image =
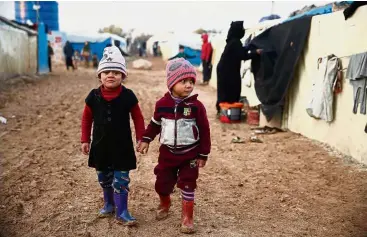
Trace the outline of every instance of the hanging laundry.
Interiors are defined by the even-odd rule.
[[[247,60],[247,61],[242,62],[241,69],[241,73],[244,86],[245,84],[247,87],[251,87],[252,82],[251,82],[253,79],[253,75],[251,71],[251,60]]]
[[[343,89],[342,85],[343,73],[341,69],[341,64],[339,64],[338,72],[337,73],[337,77],[334,88],[334,92],[335,94],[339,94],[341,93]]]
[[[346,79],[349,79],[351,84],[353,88],[353,102],[354,100],[353,109],[353,113],[356,114],[358,110],[358,106],[360,105],[360,114],[366,114],[367,86],[367,52],[356,54],[351,56],[348,67],[346,75]]]
[[[282,107],[284,104],[284,99],[290,84],[293,78],[297,63],[304,48],[309,32],[312,17],[306,16],[271,27],[253,39],[248,47],[259,48],[263,49],[263,53],[258,57],[251,60],[251,67],[255,80],[255,88],[257,96],[262,104],[261,107],[263,113],[269,122],[281,106]]]
[[[346,74],[346,79],[353,80],[355,80],[367,77],[367,52],[362,53],[356,54],[351,56]]]
[[[339,66],[340,65],[339,60],[334,54],[318,59],[318,67],[317,76],[313,77],[313,83],[311,93],[311,99],[306,109],[307,113],[312,117],[319,119],[325,120],[328,122],[333,122],[333,106],[334,92],[334,88],[337,78]]]
[[[248,46],[252,39],[253,35],[252,34],[245,40],[244,47]]]
[[[251,69],[246,69],[243,76],[244,83],[247,87],[251,87],[253,78],[253,73],[252,75]]]
[[[367,87],[366,89],[367,83],[367,79],[365,78],[363,79],[353,80],[349,81],[353,88],[353,102],[354,100],[353,109],[353,113],[356,114],[357,114],[359,104],[360,106],[360,113],[365,115],[366,113],[366,95]]]

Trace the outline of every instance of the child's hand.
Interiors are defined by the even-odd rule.
[[[199,168],[203,168],[206,164],[206,160],[201,159],[197,159],[197,164]]]
[[[136,151],[139,152],[140,152],[140,147],[142,142],[139,140],[138,142],[137,140]]]
[[[140,152],[142,154],[146,154],[148,152],[149,148],[149,143],[144,142],[140,142],[140,144],[138,148],[138,152]]]
[[[90,154],[89,153],[90,148],[90,144],[88,143],[82,143],[81,149],[83,154],[86,155]]]

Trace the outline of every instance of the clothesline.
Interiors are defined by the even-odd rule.
[[[365,52],[357,53],[355,54],[342,56],[338,57],[339,59],[344,58],[350,57],[354,55],[360,54],[367,53],[367,51]]]
[[[352,54],[354,55],[347,55],[339,57],[337,58],[339,59],[351,57],[352,56],[357,54]],[[339,71],[344,71],[348,69],[348,67],[346,68],[344,68]],[[357,53],[360,54],[365,53],[367,52],[363,52],[361,53]]]

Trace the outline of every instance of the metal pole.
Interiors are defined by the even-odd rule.
[[[39,43],[39,9],[38,5],[39,7],[38,3],[39,5],[38,1],[36,4],[37,4],[35,8],[36,12],[36,17],[37,33],[37,70],[38,74],[40,72],[39,69],[40,64],[39,63],[39,46],[40,48]]]
[[[273,14],[274,10],[274,1],[272,1],[271,10],[271,16]]]
[[[40,73],[39,69],[40,65],[39,60],[39,29],[38,14],[38,10],[36,10],[37,14],[36,15],[37,34],[37,70],[38,74]]]

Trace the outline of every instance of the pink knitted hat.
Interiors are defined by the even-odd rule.
[[[193,78],[195,84],[196,80],[196,71],[194,67],[193,67],[191,63],[183,58],[180,58],[169,61],[166,67],[167,86],[170,91],[171,89],[174,85],[182,80],[189,78]]]

